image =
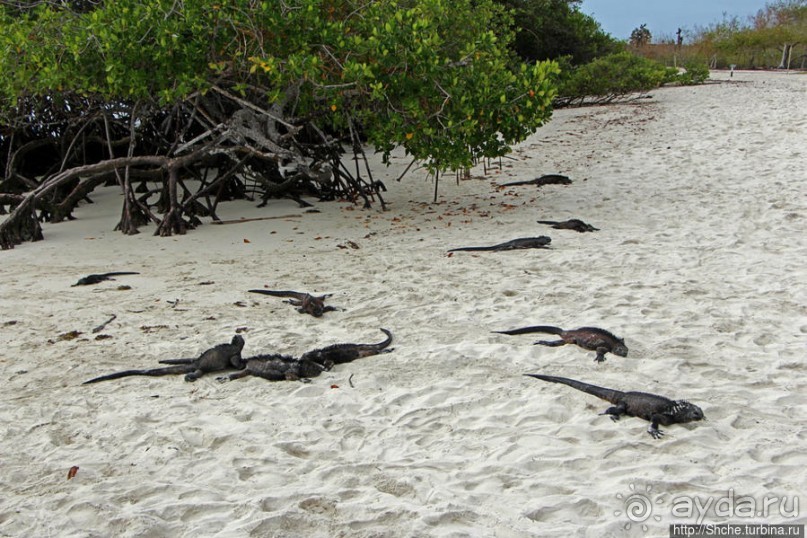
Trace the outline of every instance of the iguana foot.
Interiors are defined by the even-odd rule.
[[[620,414],[618,413],[611,412],[613,408],[610,408],[605,411],[598,414],[601,416],[605,415],[609,416],[612,421],[616,422],[620,420]]]

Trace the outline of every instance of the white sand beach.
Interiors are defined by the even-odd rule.
[[[342,202],[316,203],[319,213],[305,214],[292,200],[219,205],[221,218],[288,216],[226,225],[205,224],[183,236],[154,238],[152,226],[131,237],[112,231],[120,215],[120,194],[113,188],[97,190],[75,214],[78,220],[43,227],[45,240],[0,253],[0,433],[0,537],[244,537],[668,536],[668,524],[695,522],[673,509],[682,500],[752,499],[756,509],[707,514],[703,523],[806,523],[807,507],[807,74],[739,72],[712,74],[719,83],[654,90],[651,98],[613,106],[556,110],[552,120],[486,175],[477,167],[471,179],[441,178],[438,203],[432,203],[433,181],[420,169],[395,182],[408,161],[402,155],[374,171],[388,186],[386,213]],[[113,371],[157,367],[159,359],[192,357],[240,332],[246,340],[243,356],[274,352],[296,354],[337,342],[380,342],[382,326],[394,333],[393,352],[339,365],[310,382],[270,382],[253,376],[221,384],[213,374],[189,384],[180,376],[127,378],[90,385],[81,382]],[[523,377],[524,372],[561,376],[620,390],[649,392],[699,404],[708,420],[662,428],[667,434],[658,441],[647,434],[644,419],[600,416],[610,404],[566,386]],[[630,354],[596,364],[591,350],[531,345],[547,335],[508,336],[491,332],[527,325],[599,326],[625,338]],[[327,303],[345,309],[316,318],[298,313],[281,299],[246,293],[262,287],[334,294]],[[446,253],[453,247],[493,244],[536,235],[551,235],[551,249]],[[573,184],[500,188],[496,185],[550,173],[566,174]],[[535,221],[579,218],[601,229],[594,233],[554,230]],[[70,287],[83,275],[111,271],[139,271],[95,286]],[[649,500],[644,513],[632,512],[636,500]],[[82,333],[72,341],[58,338],[71,330]],[[99,334],[91,330],[117,315]]]

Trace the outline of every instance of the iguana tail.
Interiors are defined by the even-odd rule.
[[[490,251],[498,249],[498,245],[494,246],[490,246],[468,247],[464,247],[456,248],[448,250],[448,252],[465,251]]]
[[[176,365],[181,364],[185,365],[190,364],[199,359],[197,358],[180,358],[178,359],[166,359],[157,361],[161,364],[171,364]]]
[[[298,298],[299,296],[304,294],[298,292],[292,291],[288,291],[257,289],[252,289],[248,292],[263,294],[272,296]]]
[[[388,330],[384,328],[379,329],[388,337],[384,341],[371,345],[378,349],[383,349],[389,346],[393,342],[393,337],[392,333]]]
[[[610,403],[617,404],[624,395],[624,392],[601,387],[578,381],[562,377],[550,376],[535,374],[525,374],[523,375],[550,382],[564,384],[581,391],[595,396]]]
[[[81,384],[88,384],[131,376],[159,376],[175,374],[183,374],[188,373],[194,370],[194,368],[190,368],[186,365],[178,365],[162,368],[143,370],[130,370],[118,372],[99,377],[86,381]]]
[[[532,333],[545,333],[559,335],[563,333],[563,329],[553,326],[530,326],[521,328],[502,331],[493,331],[493,332],[502,334],[513,335]]]

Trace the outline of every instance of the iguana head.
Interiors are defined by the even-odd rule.
[[[243,349],[245,342],[244,338],[240,335],[236,335],[232,338],[231,343],[231,345],[236,346],[240,349]]]
[[[325,306],[323,298],[307,295],[300,301],[300,310],[309,314],[315,317],[320,317],[325,313]]]
[[[616,343],[611,351],[614,354],[623,357],[627,357],[628,353],[628,349],[625,344],[624,339],[617,339],[617,343]]]
[[[680,423],[703,420],[705,417],[703,412],[700,407],[683,400],[674,401],[674,404],[670,414],[672,415],[677,423]]]

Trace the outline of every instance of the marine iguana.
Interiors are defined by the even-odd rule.
[[[550,382],[564,384],[614,404],[601,414],[610,416],[613,421],[618,421],[622,415],[641,418],[650,422],[647,432],[656,440],[665,434],[659,429],[659,425],[668,426],[672,424],[685,423],[704,419],[703,411],[699,407],[684,400],[672,400],[662,396],[641,392],[626,392],[605,388],[566,378],[533,374],[524,374],[527,376]]]
[[[206,373],[220,371],[232,368],[243,369],[245,365],[241,355],[245,342],[241,335],[235,335],[230,344],[220,344],[203,352],[198,358],[193,359],[189,358],[161,360],[160,364],[172,364],[168,367],[143,370],[130,370],[118,372],[88,380],[82,384],[88,384],[130,376],[158,376],[174,374],[185,374],[185,381],[195,381]]]
[[[555,229],[567,229],[576,231],[581,233],[588,232],[598,231],[599,229],[578,219],[570,219],[565,221],[551,221],[539,220],[538,223],[550,225]]]
[[[504,187],[526,185],[535,185],[539,187],[550,184],[568,185],[572,183],[571,179],[564,175],[556,174],[548,174],[532,180],[518,181],[502,184],[499,186]]]
[[[451,249],[447,252],[464,251],[503,251],[520,249],[543,248],[548,248],[548,244],[551,242],[551,238],[547,236],[537,236],[539,237],[520,238],[496,245],[491,246],[473,247],[463,247]]]
[[[81,278],[74,284],[71,287],[97,284],[103,281],[110,280],[115,280],[110,277],[126,275],[137,275],[141,273],[124,271],[125,272],[112,272],[100,274],[91,274]]]
[[[292,291],[282,291],[258,289],[247,290],[252,293],[256,293],[280,297],[289,297],[289,301],[283,301],[297,307],[297,312],[310,314],[315,317],[320,317],[326,312],[340,310],[332,306],[325,306],[324,300],[332,295],[330,294],[319,296],[314,296],[308,293]]]
[[[306,352],[301,356],[300,361],[310,361],[319,364],[328,369],[335,364],[340,364],[350,362],[356,359],[393,351],[393,349],[384,349],[389,346],[393,339],[392,333],[386,329],[382,328],[380,329],[387,337],[384,341],[373,344],[358,344],[348,343],[336,344]]]
[[[280,381],[287,380],[292,381],[299,380],[307,382],[312,378],[317,376],[322,372],[331,368],[307,359],[296,359],[290,356],[278,354],[264,354],[244,359],[245,365],[244,369],[226,376],[217,377],[216,379],[221,382],[236,380],[250,375],[260,377],[272,381]]]
[[[616,336],[606,330],[594,327],[582,327],[570,330],[565,330],[552,326],[531,326],[505,331],[493,331],[502,334],[515,335],[531,333],[546,333],[560,336],[561,340],[551,341],[538,341],[533,344],[556,347],[568,344],[573,344],[588,350],[596,351],[595,361],[601,362],[606,361],[605,354],[610,352],[622,357],[627,357],[628,349],[623,339]]]

